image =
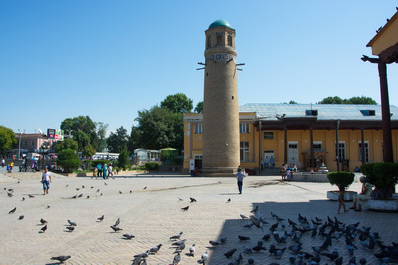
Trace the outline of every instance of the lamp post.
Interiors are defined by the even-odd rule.
[[[18,129],[19,133],[19,144],[18,155],[18,159],[20,159],[21,153],[21,133],[20,129]]]

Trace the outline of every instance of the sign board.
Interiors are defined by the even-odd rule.
[[[57,129],[55,134],[55,138],[53,138],[57,141],[64,141],[64,132],[63,130],[59,130]]]
[[[55,139],[56,131],[55,129],[47,129],[47,138],[50,139]]]

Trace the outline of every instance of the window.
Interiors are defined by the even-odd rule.
[[[207,43],[207,48],[211,48],[211,36],[208,36]]]
[[[345,146],[345,142],[339,142],[338,145],[338,156],[340,161],[345,160],[346,158]]]
[[[289,142],[288,147],[290,149],[298,149],[298,144],[294,143],[295,144],[290,144]]]
[[[271,131],[265,131],[264,134],[264,139],[274,139],[274,133]]]
[[[366,162],[370,162],[369,157],[369,142],[365,141],[364,144],[365,161]],[[362,161],[362,142],[359,142],[359,160]]]
[[[322,142],[315,142],[314,140],[313,145],[313,149],[319,150],[322,149]]]
[[[241,125],[240,123],[240,133],[249,133],[249,124],[242,123]]]
[[[202,154],[195,154],[194,157],[195,160],[201,160],[202,158]]]
[[[218,35],[220,36],[217,36],[216,41],[217,39],[217,45],[222,45],[222,36]]]
[[[245,162],[249,161],[249,142],[240,142],[240,160],[241,162]]]
[[[199,124],[195,124],[194,126],[195,128],[194,133],[197,134],[202,134],[202,125],[200,122]]]
[[[33,139],[31,142],[31,146],[34,147],[35,145]]]
[[[24,144],[24,146],[27,147],[27,141],[25,139]]]
[[[317,116],[318,114],[318,110],[307,110],[305,111],[306,115],[307,116]]]
[[[231,46],[232,48],[232,36],[230,35],[228,35],[228,46]]]
[[[364,116],[375,116],[375,110],[360,110],[360,111],[363,115]]]

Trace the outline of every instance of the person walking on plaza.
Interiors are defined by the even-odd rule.
[[[264,162],[264,166],[266,167],[269,167],[270,159],[267,155]]]
[[[14,162],[12,160],[10,163],[10,172],[11,174],[14,166]]]
[[[191,177],[194,177],[195,176],[194,169],[195,171],[194,165],[193,161],[192,163],[191,161],[190,168]]]
[[[107,169],[107,164],[104,164],[103,169],[103,173],[102,171],[103,177],[103,179],[107,179],[108,178],[107,175],[108,167]]]
[[[97,169],[98,173],[97,171],[97,176],[100,177],[102,176],[102,165],[103,164],[99,163],[97,165]]]
[[[44,173],[42,175],[42,183],[44,192],[43,196],[44,195],[48,194],[48,191],[50,187],[50,183],[52,182],[52,177],[50,172],[48,172],[48,168],[46,166],[44,169]]]
[[[238,189],[239,190],[239,194],[242,194],[243,179],[246,177],[245,173],[240,166],[239,166],[237,170],[238,172],[236,173]]]
[[[113,172],[113,167],[111,163],[108,168],[108,177],[111,177],[112,176],[113,180],[115,178]]]
[[[366,200],[370,199],[372,193],[373,185],[368,182],[367,178],[363,176],[363,177],[360,178],[360,182],[362,183],[362,187],[361,191],[362,192],[357,195],[353,195],[353,200],[354,204],[352,208],[351,206],[350,209],[354,209],[354,211],[362,211],[362,209],[361,202],[368,201]]]
[[[92,179],[95,177],[97,180],[97,167],[94,167],[93,170],[93,174],[91,178]]]
[[[3,157],[1,164],[2,162],[2,167],[6,166],[5,165],[5,159]]]
[[[344,201],[344,197],[345,191],[344,187],[340,186],[338,187],[339,189],[339,194],[337,202],[338,202],[338,214],[340,214],[340,210],[342,206],[345,213],[347,212]]]

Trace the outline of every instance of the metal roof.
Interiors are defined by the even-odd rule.
[[[249,103],[239,107],[239,112],[256,112],[258,119],[265,121],[279,120],[282,118],[303,118],[316,117],[317,121],[326,120],[344,120],[367,121],[380,121],[382,118],[381,105],[360,105],[338,104],[293,104],[271,103]],[[396,106],[390,105],[391,120],[398,120],[398,109]],[[310,115],[312,110],[318,114],[316,115]],[[365,115],[368,113],[372,114],[373,110],[375,115]]]

